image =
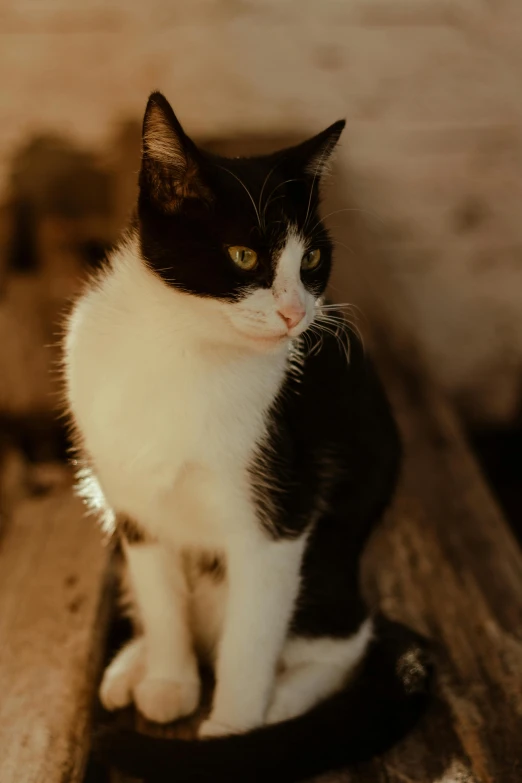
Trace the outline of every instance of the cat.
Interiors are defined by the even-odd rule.
[[[299,781],[317,773],[367,759],[391,746],[414,724],[427,702],[430,668],[423,640],[405,627],[368,613],[359,588],[359,559],[366,540],[393,495],[400,464],[400,440],[385,394],[355,332],[323,298],[332,265],[333,244],[319,215],[320,183],[345,124],[342,120],[297,146],[262,157],[225,159],[198,148],[185,133],[166,98],[157,91],[150,96],[144,118],[138,205],[126,235],[76,301],[67,324],[64,352],[66,398],[78,446],[79,492],[121,541],[136,620],[137,633],[106,668],[100,688],[100,700],[109,711],[132,703],[146,718],[163,724],[191,714],[200,702],[200,660],[214,667],[216,683],[210,715],[202,724],[198,741],[162,740],[108,728],[97,739],[98,754],[133,775],[178,781]]]

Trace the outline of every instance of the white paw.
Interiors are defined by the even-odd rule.
[[[117,654],[104,673],[99,691],[99,696],[103,705],[107,710],[112,711],[128,706],[132,700],[132,691],[143,672],[144,662],[144,639],[140,637],[131,641]]]
[[[134,687],[133,693],[136,706],[142,715],[149,720],[158,723],[167,723],[188,715],[194,712],[199,704],[200,694],[200,684],[198,680],[190,680],[184,682],[161,678],[146,677]]]

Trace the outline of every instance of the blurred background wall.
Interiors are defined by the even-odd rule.
[[[243,0],[2,0],[0,9],[0,191],[7,195],[22,175],[13,163],[38,136],[61,137],[85,152],[84,168],[89,168],[88,154],[95,153],[100,167],[115,165],[125,137],[125,122],[140,118],[148,92],[157,87],[167,94],[188,131],[198,135],[312,133],[343,115],[349,120],[339,155],[347,206],[359,210],[371,248],[371,270],[357,258],[352,263],[383,291],[387,302],[417,338],[436,378],[451,392],[469,418],[491,423],[512,420],[520,413],[522,380],[522,5],[520,0]],[[122,186],[133,184],[134,172],[128,170]],[[91,196],[104,191],[91,181]],[[52,222],[41,230],[53,233]],[[35,185],[33,174],[25,188]],[[344,299],[351,294],[342,284]]]

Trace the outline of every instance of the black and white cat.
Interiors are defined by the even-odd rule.
[[[121,536],[139,631],[106,669],[100,689],[101,701],[110,711],[133,703],[151,721],[168,722],[194,712],[200,700],[199,659],[214,666],[216,683],[211,714],[201,727],[202,741],[163,740],[111,731],[98,743],[104,755],[134,775],[185,781],[293,781],[380,753],[407,731],[425,705],[428,674],[421,641],[404,627],[368,615],[357,584],[359,559],[363,545],[394,491],[399,462],[399,442],[389,407],[370,363],[354,334],[322,300],[332,264],[332,244],[318,214],[320,178],[345,124],[341,120],[301,145],[262,157],[225,159],[201,150],[186,136],[165,97],[153,92],[146,108],[138,206],[129,232],[76,303],[68,323],[64,354],[67,398],[83,460],[81,492]]]

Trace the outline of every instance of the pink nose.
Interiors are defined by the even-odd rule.
[[[305,309],[301,305],[297,306],[290,306],[281,308],[278,312],[281,317],[284,321],[288,329],[291,329],[298,325],[301,322],[305,315]]]

